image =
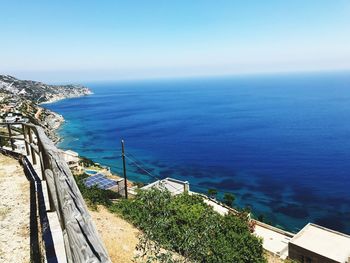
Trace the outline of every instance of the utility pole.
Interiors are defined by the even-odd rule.
[[[128,199],[127,183],[126,168],[125,155],[124,144],[124,140],[121,140],[122,149],[122,153],[123,169],[124,180],[125,194],[125,198]]]

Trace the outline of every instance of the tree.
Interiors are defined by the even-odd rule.
[[[227,206],[231,206],[231,208],[234,202],[235,198],[235,196],[233,194],[229,193],[225,193],[224,198],[224,202]]]
[[[263,222],[265,221],[265,216],[263,214],[259,214],[258,219],[258,221]]]
[[[212,189],[208,189],[208,196],[211,198],[215,198],[218,193],[219,192],[215,189],[211,188]]]

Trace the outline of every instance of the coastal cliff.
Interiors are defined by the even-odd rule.
[[[71,84],[67,85],[51,85],[40,82],[29,80],[20,80],[12,76],[6,75],[0,75],[0,120],[6,118],[6,116],[20,116],[28,119],[31,123],[42,126],[45,130],[50,139],[57,143],[60,139],[55,132],[64,121],[64,117],[40,106],[41,104],[50,103],[60,100],[70,98],[85,96],[92,94],[91,90],[85,86]]]

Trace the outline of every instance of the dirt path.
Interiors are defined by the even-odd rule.
[[[268,263],[287,263],[287,261],[281,259],[276,255],[271,254],[271,253],[266,251],[265,254],[266,260],[267,258]]]
[[[139,232],[134,226],[122,219],[116,215],[111,213],[105,208],[103,206],[99,206],[97,211],[90,211],[90,215],[91,215],[96,225],[98,231],[105,245],[109,255],[113,263],[126,263],[133,262],[134,257],[136,252],[135,248],[138,242],[138,236]]]
[[[35,118],[38,120],[40,120],[40,115],[42,111],[42,108],[40,107],[38,107],[38,109],[36,113],[35,114]]]
[[[30,262],[30,234],[29,229],[30,221],[30,186],[25,176],[22,168],[17,161],[13,159],[0,154],[0,191],[1,195],[0,202],[0,262]]]

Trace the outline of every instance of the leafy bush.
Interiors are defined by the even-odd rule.
[[[233,204],[235,200],[235,196],[233,194],[229,193],[225,193],[224,196],[224,203],[228,206],[232,207]]]
[[[137,182],[133,182],[133,185],[138,186],[136,187],[141,188],[145,186],[146,184],[145,183],[136,181]]]
[[[208,196],[211,198],[216,198],[216,197],[218,193],[219,192],[215,189],[211,188],[206,192],[208,192]]]
[[[167,250],[174,251],[191,260],[197,262],[235,262],[237,263],[266,262],[263,254],[262,241],[258,238],[251,234],[248,222],[246,217],[238,217],[230,214],[225,216],[221,216],[205,203],[200,196],[184,194],[173,197],[169,192],[152,189],[148,191],[142,191],[132,200],[123,200],[109,207],[111,211],[120,213],[128,220],[140,228],[148,239],[152,240]]]
[[[93,161],[86,157],[82,156],[80,156],[80,164],[84,165],[85,167],[94,166],[95,164]]]
[[[88,206],[92,208],[93,209],[97,209],[97,205],[103,205],[107,207],[111,205],[112,204],[111,199],[115,199],[120,197],[120,194],[112,191],[110,190],[106,190],[100,189],[95,185],[91,187],[86,187],[84,183],[84,179],[88,177],[87,175],[83,174],[75,176],[75,177],[77,184],[83,197],[87,202]]]

